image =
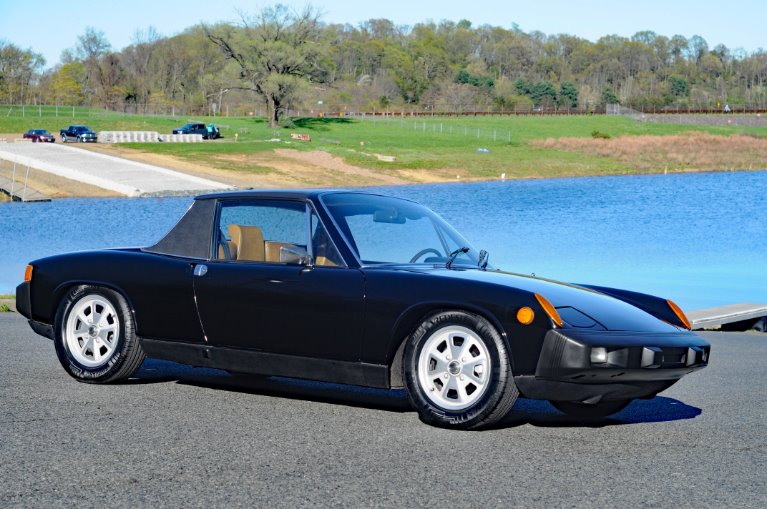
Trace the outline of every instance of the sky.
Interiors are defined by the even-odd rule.
[[[485,24],[509,28],[515,23],[525,32],[537,30],[547,34],[569,33],[594,41],[605,35],[615,34],[628,37],[639,31],[651,30],[661,35],[702,35],[711,48],[720,43],[732,49],[741,48],[751,52],[767,46],[764,29],[767,12],[767,0],[731,0],[727,2],[704,0],[644,0],[629,2],[618,0],[563,0],[511,1],[392,0],[382,1],[316,0],[311,2],[283,0],[282,3],[299,10],[309,4],[321,11],[325,22],[357,24],[372,18],[387,18],[399,25],[413,25],[419,22],[468,19],[474,27]],[[201,22],[237,21],[240,12],[253,13],[273,3],[238,0],[94,0],[84,2],[41,0],[0,0],[0,40],[44,54],[48,68],[57,64],[62,50],[76,46],[77,39],[89,26],[104,32],[113,49],[120,50],[131,43],[136,31],[154,27],[162,36],[171,36]]]

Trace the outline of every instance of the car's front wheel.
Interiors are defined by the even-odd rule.
[[[513,380],[508,352],[505,343],[494,327],[485,319],[477,315],[462,311],[446,311],[434,315],[425,320],[411,335],[405,348],[403,362],[403,376],[411,404],[415,407],[423,421],[429,424],[453,429],[474,429],[491,425],[505,416],[510,410],[519,395]]]
[[[631,403],[632,399],[622,399],[620,400],[614,400],[602,401],[594,404],[590,404],[577,402],[555,401],[549,401],[553,406],[560,411],[570,416],[585,420],[596,420],[603,419],[622,410]]]
[[[144,354],[136,336],[133,316],[124,297],[111,289],[95,286],[82,285],[71,289],[62,300],[56,313],[54,342],[59,361],[69,374],[80,381],[94,383],[115,382],[129,378],[140,366],[144,358]]]

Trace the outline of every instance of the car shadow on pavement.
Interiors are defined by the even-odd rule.
[[[131,384],[166,383],[170,382],[233,392],[319,402],[396,412],[413,412],[404,389],[391,390],[280,377],[267,377],[228,373],[222,370],[206,368],[197,368],[168,361],[146,359],[135,376],[125,383]],[[669,397],[657,396],[649,400],[636,400],[623,410],[606,419],[591,421],[568,416],[555,409],[548,401],[532,400],[521,398],[516,402],[511,412],[491,429],[511,428],[526,424],[542,427],[602,427],[628,424],[662,422],[691,419],[701,414],[703,410]]]
[[[133,378],[125,383],[130,384],[163,383],[172,382],[181,384],[227,391],[311,401],[398,412],[409,412],[411,408],[404,390],[391,390],[280,377],[268,377],[240,374],[230,374],[222,370],[203,368],[196,368],[167,361],[147,359]]]
[[[521,398],[517,401],[511,412],[493,428],[497,429],[529,424],[541,427],[601,427],[630,424],[643,423],[664,422],[689,419],[693,419],[702,413],[701,409],[684,403],[678,400],[663,396],[657,396],[649,400],[635,400],[623,410],[607,418],[599,420],[585,420],[563,414],[554,408],[548,401],[532,400]]]

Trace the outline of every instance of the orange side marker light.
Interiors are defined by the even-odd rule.
[[[691,324],[689,320],[679,306],[672,301],[668,299],[666,301],[669,306],[683,324],[686,329],[691,330]]]
[[[535,293],[534,295],[544,310],[554,323],[554,324],[560,328],[562,328],[564,323],[556,309],[546,298],[539,294]]]
[[[535,316],[533,309],[526,306],[519,309],[516,316],[518,321],[523,325],[529,325],[533,320]]]

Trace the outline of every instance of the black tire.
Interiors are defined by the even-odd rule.
[[[59,304],[54,323],[54,340],[57,356],[61,364],[70,375],[79,381],[89,383],[104,383],[117,382],[127,379],[139,369],[145,357],[135,332],[135,322],[127,302],[123,296],[112,290],[104,287],[83,285],[74,288],[68,292]],[[110,317],[117,336],[112,336],[114,342],[112,349],[94,366],[86,365],[81,359],[87,355],[85,340],[76,338],[68,341],[68,328],[74,327],[70,323],[70,319],[77,323],[88,325],[80,319],[72,316],[80,305],[84,305],[88,300],[108,303],[114,311],[114,317]],[[83,353],[79,354],[71,352],[72,340],[83,346]],[[97,328],[91,327],[90,337],[100,339]],[[99,316],[105,312],[103,306]],[[91,311],[91,318],[95,311]]]
[[[589,404],[577,402],[549,401],[555,408],[561,412],[573,417],[584,420],[600,420],[605,418],[622,410],[632,402],[630,398],[625,400],[615,400],[601,401],[595,404]]]
[[[487,320],[474,314],[462,311],[444,311],[431,316],[421,323],[408,339],[405,347],[403,361],[403,377],[409,399],[413,407],[417,410],[422,421],[431,425],[453,429],[467,430],[490,426],[506,416],[511,409],[519,394],[513,379],[510,361],[506,346],[500,335]],[[439,377],[430,382],[431,388],[424,387],[419,376],[419,360],[426,346],[440,343],[439,336],[452,328],[467,331],[477,340],[481,341],[488,355],[489,374],[485,378],[484,387],[474,401],[470,400],[470,406],[458,409],[451,409],[436,403],[426,391],[435,391]],[[451,376],[459,376],[463,371],[465,359],[458,363],[450,362],[449,366],[456,363],[455,370],[443,375],[447,380]],[[436,342],[430,342],[434,337]]]

